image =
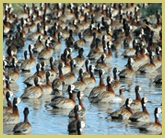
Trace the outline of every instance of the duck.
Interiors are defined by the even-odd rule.
[[[125,102],[126,108],[127,109],[122,109],[122,108],[115,111],[111,113],[110,114],[110,115],[112,118],[113,119],[128,120],[129,118],[133,113],[131,107],[130,109],[130,104],[134,103],[132,102],[134,101],[130,98],[127,98]]]
[[[119,90],[119,95],[117,94],[115,94],[115,96],[112,102],[121,102],[121,103],[125,102],[126,96],[125,98],[124,91],[126,91],[126,87],[125,86],[121,86]]]
[[[58,36],[57,41],[53,43],[53,48],[56,50],[60,50],[62,46],[61,39],[60,41],[61,37],[60,39],[61,35],[61,32],[58,32]]]
[[[114,81],[111,82],[111,85],[115,93],[119,91],[120,87],[120,82],[119,81],[116,73],[118,72],[118,68],[114,67],[116,68],[113,68],[113,74],[114,78],[113,76]]]
[[[41,86],[43,90],[43,95],[47,95],[52,93],[53,89],[49,79],[51,75],[51,74],[48,70],[46,73],[46,84],[45,85],[41,85]]]
[[[20,119],[19,111],[17,105],[18,101],[16,97],[13,99],[13,112],[11,113],[7,113],[4,115],[3,116],[3,124],[8,125],[13,125],[18,123]]]
[[[21,96],[22,99],[31,99],[40,98],[43,94],[43,90],[41,86],[41,85],[38,84],[38,77],[35,77],[34,82],[35,86],[28,87]]]
[[[102,54],[100,58],[100,59],[97,60],[97,63],[95,67],[95,71],[97,71],[103,69],[104,69],[105,73],[106,72],[108,71],[108,67],[106,63],[105,64],[106,54]],[[101,60],[101,61],[100,62],[100,60]]]
[[[75,63],[74,66],[77,67],[82,67],[84,65],[85,61],[85,57],[83,55],[84,49],[82,48],[80,48],[78,52],[78,56],[72,59],[76,62]]]
[[[71,72],[69,74],[65,74],[64,76],[65,82],[66,85],[70,85],[75,81],[76,77],[74,71],[74,66],[73,68],[74,62],[74,60],[71,60],[70,63],[71,68]]]
[[[15,47],[12,43],[7,49],[6,51],[9,51],[8,50],[10,46],[13,52],[13,55],[16,55],[18,50],[17,51],[17,47]],[[9,52],[7,52],[7,53],[8,53]]]
[[[160,68],[162,65],[162,59],[160,55],[160,47],[157,47],[156,50],[157,58],[158,59],[154,60],[154,63],[156,67],[156,69]]]
[[[56,97],[56,96],[52,99],[51,100],[50,104],[49,105],[54,108],[66,109],[70,109],[71,110],[75,107],[76,103],[73,93],[73,91],[75,87],[74,85],[69,85],[67,90],[69,95],[69,98],[63,97]]]
[[[153,82],[157,84],[162,84],[162,73],[160,74],[155,77]]]
[[[142,104],[142,100],[140,96],[139,91],[143,88],[139,85],[138,84],[135,88],[135,92],[136,98],[137,99],[133,100],[133,104],[130,105],[131,109],[134,110],[139,110],[142,106],[141,102]],[[123,106],[121,107],[124,108],[127,106],[125,105]]]
[[[24,18],[23,19],[29,18],[28,17],[30,13],[28,12],[30,12],[30,8],[25,4],[23,8],[24,8],[24,12],[17,15],[18,19]]]
[[[3,115],[7,113],[12,113],[13,111],[13,107],[12,103],[10,99],[11,96],[9,91],[7,91],[5,97],[6,97],[7,105],[8,106],[3,106]],[[5,93],[4,92],[4,94],[5,94]]]
[[[26,49],[24,52],[24,59],[22,59],[18,60],[17,64],[15,65],[18,66],[18,70],[19,69],[22,63],[26,60],[27,60],[28,51]]]
[[[11,66],[13,65],[12,61],[14,57],[15,60],[15,64],[17,64],[18,60],[19,59],[15,56],[13,50],[12,52],[12,47],[10,46],[7,51],[8,56],[5,57],[5,59],[10,67]]]
[[[78,114],[80,118],[81,118],[85,117],[86,113],[86,108],[85,108],[81,99],[81,93],[79,90],[77,93],[78,102],[79,102],[78,110]],[[75,111],[74,113],[75,109],[76,108],[78,108],[76,106],[70,111],[68,116],[70,117],[68,118],[72,118],[75,117]]]
[[[65,85],[65,80],[63,76],[62,67],[63,67],[63,63],[60,62],[58,67],[59,69],[59,77],[54,79],[52,83],[53,90],[60,90],[60,92],[63,88],[64,83]]]
[[[125,50],[122,54],[122,56],[126,57],[124,58],[129,57],[134,57],[136,52],[136,48],[137,40],[135,39],[133,46],[133,48],[129,48]]]
[[[141,73],[151,73],[155,71],[156,70],[156,66],[154,62],[152,57],[152,53],[150,49],[149,49],[148,53],[149,51],[150,62],[140,67],[137,71],[139,71]]]
[[[75,42],[75,40],[73,36],[73,32],[70,28],[69,26],[69,34],[70,34],[68,38],[64,40],[66,41],[70,41],[71,46],[73,46],[73,45]]]
[[[141,48],[139,56],[142,60],[142,65],[140,66],[142,66],[149,62],[149,55],[147,54],[147,50],[145,48]]]
[[[90,77],[84,79],[85,83],[87,88],[91,88],[95,86],[96,82],[96,80],[92,71],[93,69],[94,71],[95,67],[94,65],[90,65],[89,67]],[[84,73],[83,74],[84,76]]]
[[[34,86],[34,80],[37,76],[38,77],[38,81],[40,85],[42,82],[42,77],[40,72],[39,69],[41,66],[42,65],[38,63],[36,66],[36,73],[25,80],[24,83],[28,86]]]
[[[75,49],[83,48],[85,44],[85,40],[81,38],[81,31],[79,34],[78,32],[79,40],[75,41],[74,45]]]
[[[75,116],[75,120],[71,121],[68,126],[68,130],[70,134],[71,133],[76,132],[77,128],[77,122],[80,121],[81,123],[81,128],[82,130],[85,126],[85,122],[80,120],[80,118],[78,114],[78,105],[76,105],[75,109],[74,107]]]
[[[97,97],[98,94],[104,91],[106,91],[106,87],[103,80],[103,75],[105,71],[103,70],[99,70],[99,75],[100,81],[99,85],[94,87],[91,91],[88,98],[89,98],[90,102],[93,98]]]
[[[79,70],[79,74],[78,81],[77,81],[72,84],[76,87],[75,88],[74,92],[83,91],[85,90],[86,86],[86,84],[83,77],[83,70],[81,67]]]
[[[36,59],[34,57],[32,53],[32,50],[34,46],[33,45],[29,45],[28,49],[29,49],[30,58],[26,60],[21,64],[21,68],[19,68],[23,71],[29,71],[34,67],[36,63]]]
[[[150,120],[150,116],[148,112],[146,106],[147,101],[148,103],[148,98],[147,97],[143,97],[141,102],[142,106],[142,110],[144,111],[139,111],[134,113],[134,114],[130,116],[129,120],[131,120],[131,122],[149,122]]]
[[[40,24],[38,22],[37,26],[37,30],[38,31],[34,32],[27,37],[28,40],[35,41],[37,40],[39,35],[42,35],[40,29]]]
[[[155,119],[155,123],[151,122],[144,124],[138,127],[139,130],[145,132],[154,132],[159,134],[162,133],[162,125],[159,120],[158,116],[162,111],[162,109],[158,107],[156,108],[155,109],[154,113]]]
[[[115,97],[115,93],[113,89],[111,84],[113,79],[109,76],[107,78],[107,83],[108,87],[107,90],[102,92],[97,95],[97,98],[96,96],[93,100],[92,98],[92,103],[99,103],[100,102],[107,103],[111,102],[114,98]]]
[[[99,41],[100,40],[96,39],[96,48],[95,49],[91,49],[88,55],[86,56],[91,60],[98,60],[101,56],[103,53],[103,51],[102,53],[98,46],[99,45]]]
[[[65,60],[64,65],[66,66],[62,67],[62,71],[64,75],[69,73],[71,71],[71,67],[68,60],[67,59],[69,58],[67,58],[69,54],[69,52],[70,51],[66,50],[64,52],[64,62]]]
[[[28,117],[29,111],[28,107],[25,107],[23,112],[24,116],[24,122],[21,122],[15,125],[13,129],[14,134],[19,134],[17,133],[22,134],[30,134],[32,130],[32,127],[30,123],[29,122]]]
[[[90,60],[87,59],[85,62],[86,72],[83,73],[84,80],[85,78],[89,78],[90,76],[90,71],[88,67],[88,64],[90,64]]]
[[[12,73],[11,71],[8,75],[10,79],[11,84],[12,83],[16,83],[18,80],[20,76],[17,68],[15,63],[15,59],[14,57],[12,61],[13,63],[14,69]]]
[[[106,56],[105,63],[110,63],[112,61],[113,57],[113,55],[111,47],[112,42],[111,41],[107,41],[108,54],[107,52]]]
[[[38,55],[38,59],[49,59],[52,55],[52,54],[49,48],[49,44],[48,43],[44,46],[47,47],[41,51]]]
[[[10,80],[9,76],[6,76],[6,81],[5,79],[6,87],[7,88],[3,88],[4,93],[6,93],[8,91],[13,94],[9,83],[9,78]]]
[[[42,38],[41,34],[40,36],[39,34],[38,39],[34,45],[33,52],[38,52],[39,53],[43,50],[44,46],[44,45],[41,40]]]
[[[46,71],[49,71],[51,75],[50,78],[51,79],[52,78],[56,78],[57,74],[57,72],[53,65],[53,63],[54,57],[50,57],[49,62],[50,60],[50,66],[51,68]]]
[[[131,63],[129,63],[128,68],[129,69],[124,69],[117,75],[121,78],[133,78],[135,73],[134,72],[133,68],[132,67]]]

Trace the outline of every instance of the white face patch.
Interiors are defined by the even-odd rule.
[[[73,85],[71,85],[71,90],[74,90],[75,88],[75,86]]]

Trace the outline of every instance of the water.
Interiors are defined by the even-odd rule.
[[[24,108],[28,106],[30,113],[28,117],[30,122],[32,126],[32,130],[31,135],[69,135],[67,130],[68,126],[70,119],[69,121],[68,115],[69,111],[65,110],[57,109],[53,109],[47,105],[51,99],[53,95],[49,95],[39,99],[35,99],[35,101],[31,100],[22,100],[18,107],[20,115],[20,121],[24,121],[23,112]],[[112,121],[107,112],[111,112],[119,109],[122,104],[117,103],[97,104],[92,104],[88,101],[87,97],[91,91],[86,89],[85,91],[85,95],[83,98],[83,103],[87,111],[85,118],[86,125],[82,133],[84,135],[143,135],[146,133],[140,133],[139,130],[134,127],[134,125],[123,122],[118,122]],[[157,85],[152,83],[154,77],[161,72],[161,68],[153,74],[141,74],[137,73],[132,80],[119,80],[122,85],[126,86],[126,88],[130,89],[130,92],[125,92],[126,98],[130,97],[135,99],[135,94],[134,89],[136,85],[141,85],[142,89],[140,92],[141,98],[145,96],[149,98],[150,103],[147,103],[147,109],[151,117],[150,121],[154,123],[154,111],[156,107],[161,107],[162,99],[162,85]],[[25,79],[37,71],[35,67],[28,73],[24,73],[20,72],[20,77],[16,84],[10,85],[16,97],[20,97],[24,91],[26,84],[22,83]],[[127,63],[127,59],[122,58],[121,54],[124,50],[122,47],[118,52],[114,51],[113,53],[114,57],[110,64],[112,68],[117,67],[120,71],[126,67],[123,66]],[[28,44],[33,44],[35,42],[27,41],[25,47],[19,51],[17,55],[18,59],[24,59],[23,52],[24,50],[28,50]],[[3,135],[12,134],[13,125],[4,125],[3,131]],[[89,45],[84,46],[84,55],[86,56],[89,51]],[[4,39],[3,48],[3,55],[6,56],[5,50],[7,49],[5,42],[6,39]],[[106,75],[112,75],[112,71],[104,75],[104,82],[106,83]],[[96,81],[96,86],[98,85],[99,81],[98,75],[95,75]],[[74,50],[72,57],[73,58],[77,56],[78,52]],[[54,53],[53,55],[57,60],[60,53]],[[61,41],[63,45],[61,51],[63,52],[64,48],[66,47],[64,41]],[[160,114],[159,117],[161,124],[162,122],[162,114]],[[76,70],[76,76],[78,75]],[[67,93],[65,96],[68,97]],[[74,37],[77,39],[79,37]],[[36,58],[37,62],[39,60]]]

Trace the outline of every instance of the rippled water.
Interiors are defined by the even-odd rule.
[[[37,99],[35,101],[31,100],[22,100],[18,107],[20,115],[20,121],[24,120],[23,113],[24,107],[29,107],[30,113],[28,117],[30,122],[32,126],[32,135],[69,135],[67,130],[69,122],[68,113],[70,111],[58,109],[53,109],[47,105],[51,99],[53,95],[48,95],[48,96]],[[119,109],[122,104],[117,103],[99,104],[92,104],[89,102],[87,97],[91,90],[87,89],[83,92],[85,92],[85,96],[83,97],[83,101],[84,105],[87,110],[87,112],[85,117],[86,125],[82,133],[84,135],[144,135],[144,133],[139,133],[139,130],[135,128],[133,124],[128,124],[124,122],[118,122],[112,121],[107,112],[111,112]],[[161,107],[162,99],[162,86],[160,85],[153,84],[152,81],[155,76],[161,72],[161,69],[152,74],[147,75],[136,73],[135,77],[131,80],[119,80],[121,84],[126,86],[126,88],[130,89],[130,92],[125,92],[125,96],[135,99],[135,94],[134,89],[136,85],[141,85],[142,89],[140,92],[141,97],[148,97],[150,103],[147,103],[147,109],[151,117],[150,121],[154,123],[154,111],[156,107]],[[20,97],[24,91],[26,86],[23,82],[24,80],[35,72],[37,71],[35,67],[28,73],[24,73],[20,72],[20,77],[16,84],[10,86],[12,87],[15,96]],[[127,60],[122,57],[121,54],[124,50],[122,47],[118,52],[114,51],[113,53],[114,57],[110,64],[112,68],[116,67],[120,70],[125,69],[124,65],[126,64]],[[23,52],[24,50],[28,50],[28,44],[34,44],[34,42],[27,41],[25,47],[19,51],[17,55],[18,59],[24,59]],[[3,134],[11,134],[14,126],[12,125],[3,125]],[[84,55],[86,56],[89,51],[88,44],[84,48]],[[8,47],[4,44],[6,39],[4,39],[3,51],[3,55],[6,55],[5,51]],[[110,73],[104,75],[104,82],[106,83],[106,75],[112,75],[112,72],[108,72]],[[98,85],[99,81],[98,75],[95,75],[96,79],[96,86]],[[59,54],[58,53],[54,53],[54,57],[58,60]],[[72,58],[76,57],[78,52],[74,51]],[[63,53],[63,49],[66,47],[64,42],[62,42],[63,46],[61,50]],[[162,122],[162,113],[159,117],[161,124]],[[37,62],[39,60],[36,58]]]

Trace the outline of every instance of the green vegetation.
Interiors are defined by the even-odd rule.
[[[151,15],[153,15],[157,13],[159,11],[160,14],[162,14],[162,4],[160,3],[154,3],[152,4],[146,8],[142,8],[142,12],[141,10],[142,16],[143,18],[147,17]]]

